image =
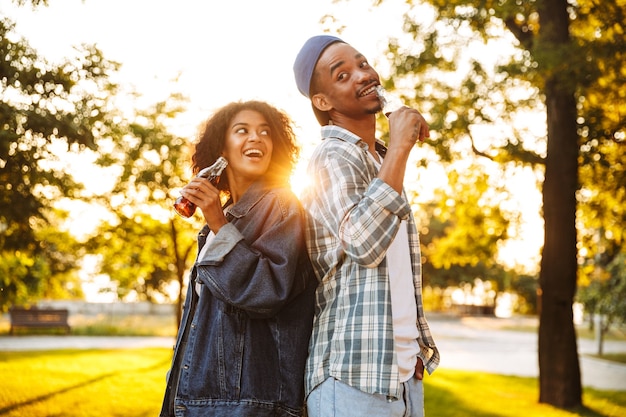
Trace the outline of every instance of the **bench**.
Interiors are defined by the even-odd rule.
[[[69,311],[65,309],[39,308],[33,308],[13,307],[9,309],[10,319],[10,334],[14,334],[15,328],[25,328],[29,329],[36,328],[40,329],[63,328],[66,334],[70,333],[70,328],[68,320],[69,316]]]
[[[495,316],[495,306],[483,305],[458,304],[457,304],[453,304],[453,308],[456,313],[461,315],[478,316]]]

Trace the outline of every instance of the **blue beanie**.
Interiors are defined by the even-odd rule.
[[[320,35],[312,37],[306,41],[297,56],[293,66],[293,69],[297,86],[301,93],[308,98],[310,93],[310,85],[315,66],[322,52],[331,44],[335,42],[344,42],[336,37],[328,35]]]

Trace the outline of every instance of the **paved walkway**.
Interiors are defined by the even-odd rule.
[[[529,328],[537,325],[537,319],[501,319],[468,317],[461,319],[429,319],[431,329],[442,355],[441,368],[474,370],[507,375],[538,377],[539,371],[537,348],[538,344],[538,336],[536,331],[507,330],[517,326]],[[606,360],[591,357],[596,351],[596,343],[592,340],[579,338],[578,347],[582,382],[583,386],[611,390],[626,390],[626,365]],[[626,353],[626,341],[604,341],[604,353]]]
[[[18,351],[39,350],[62,349],[105,349],[128,348],[163,347],[173,347],[175,338],[169,337],[120,336],[85,336],[43,335],[20,335],[18,336],[0,336],[0,351]]]
[[[537,334],[533,331],[506,330],[516,326],[528,327],[536,326],[536,319],[504,319],[468,317],[452,319],[433,315],[429,321],[434,336],[442,355],[441,368],[484,371],[490,373],[534,377],[538,376]],[[1,336],[0,341],[0,350],[9,351],[21,350],[110,348],[172,347],[175,339],[168,337],[139,337],[61,336]],[[596,351],[594,340],[582,339],[578,343],[582,380],[583,386],[612,390],[626,390],[626,365],[595,358],[588,356]],[[604,345],[604,352],[626,352],[626,342],[607,341]]]

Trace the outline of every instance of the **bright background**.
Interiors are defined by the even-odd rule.
[[[138,90],[150,103],[166,97],[171,90],[180,91],[191,99],[189,110],[181,119],[180,132],[193,138],[200,123],[214,109],[234,100],[261,99],[287,111],[302,131],[301,139],[317,136],[319,128],[313,116],[308,100],[297,91],[292,70],[293,61],[301,45],[311,36],[322,33],[321,17],[329,13],[337,22],[329,24],[331,29],[345,26],[345,31],[340,36],[353,45],[373,61],[384,49],[388,37],[401,32],[403,1],[387,0],[384,6],[374,9],[369,7],[370,1],[354,1],[333,5],[331,0],[221,0],[50,0],[50,7],[15,6],[8,0],[3,0],[0,11],[16,21],[16,30],[42,55],[54,62],[73,54],[73,47],[85,43],[96,44],[108,59],[122,63],[119,81]]]
[[[311,36],[323,33],[323,27],[331,30],[356,47],[375,64],[385,49],[388,37],[402,35],[402,12],[406,7],[402,0],[386,0],[384,6],[372,8],[369,1],[343,1],[337,4],[330,0],[50,0],[50,7],[15,6],[10,0],[0,2],[0,12],[15,21],[17,34],[25,38],[38,53],[54,63],[75,54],[74,47],[85,43],[97,45],[107,59],[122,63],[121,69],[115,78],[127,92],[134,90],[142,94],[138,104],[148,106],[166,98],[173,92],[179,92],[189,98],[188,110],[177,118],[172,131],[194,141],[198,127],[214,110],[231,101],[254,99],[264,100],[286,111],[293,118],[302,150],[301,160],[292,183],[300,185],[306,182],[304,170],[308,157],[319,140],[319,126],[312,112],[309,100],[297,92],[292,69],[293,61],[303,43]],[[86,172],[92,171],[90,186],[98,193],[106,192],[113,184],[114,176],[90,166],[87,156],[66,156],[70,171],[84,178]],[[81,224],[74,228],[84,231],[90,229]],[[333,16],[321,24],[324,15]]]
[[[288,112],[296,124],[296,132],[302,145],[302,160],[296,176],[302,175],[308,156],[319,139],[319,127],[312,113],[309,101],[297,91],[292,70],[293,60],[305,40],[328,29],[357,48],[385,75],[383,52],[389,38],[402,36],[402,13],[406,7],[403,0],[385,0],[382,6],[374,8],[371,0],[352,0],[333,4],[333,0],[50,0],[50,6],[33,9],[29,6],[16,7],[10,0],[4,0],[0,5],[0,13],[16,21],[16,32],[27,40],[38,53],[54,63],[74,54],[73,47],[85,43],[98,45],[107,59],[120,62],[122,67],[115,80],[127,88],[140,92],[147,106],[167,97],[172,92],[179,92],[191,99],[187,111],[177,119],[173,132],[194,140],[199,125],[215,109],[233,100],[262,99]],[[513,203],[521,209],[526,226],[522,228],[522,234],[502,248],[501,254],[510,265],[525,265],[531,271],[538,267],[539,249],[543,241],[543,222],[540,215],[541,197],[530,174],[511,179],[518,201]],[[88,214],[93,214],[93,207],[74,209],[77,230],[87,231]],[[446,178],[434,172],[426,181],[419,184],[419,192],[423,195]],[[105,175],[93,174],[91,186],[106,189],[110,182]],[[72,165],[77,172],[85,173],[86,157],[73,158]],[[305,178],[298,178],[293,182],[301,185]],[[409,168],[407,182],[414,176]],[[331,15],[332,19],[321,20],[326,15]]]

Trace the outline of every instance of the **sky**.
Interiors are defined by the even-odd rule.
[[[73,47],[85,43],[96,44],[107,58],[123,64],[119,75],[121,82],[136,89],[153,102],[166,97],[174,87],[172,80],[178,76],[175,88],[190,98],[189,112],[182,118],[180,129],[183,134],[194,135],[198,126],[214,109],[234,100],[257,99],[264,100],[287,111],[302,130],[302,136],[317,135],[319,129],[311,111],[308,100],[297,91],[292,70],[293,61],[301,45],[311,36],[322,33],[321,17],[331,13],[345,30],[340,36],[354,45],[371,60],[383,50],[387,38],[391,33],[401,31],[401,0],[387,0],[385,8],[369,8],[370,0],[343,2],[333,5],[331,0],[220,0],[49,0],[50,7],[18,7],[6,0],[0,6],[0,12],[9,16],[16,22],[16,31],[27,39],[38,52],[53,62],[73,54]]]
[[[199,125],[215,109],[231,101],[253,99],[265,100],[289,113],[295,123],[304,161],[318,141],[319,127],[312,113],[309,101],[297,91],[292,70],[293,61],[301,45],[311,36],[322,33],[325,27],[358,49],[375,65],[385,49],[388,38],[401,35],[404,0],[385,0],[380,8],[370,6],[373,0],[349,0],[335,4],[330,0],[49,0],[49,7],[16,6],[9,0],[0,2],[0,16],[7,16],[16,23],[15,31],[51,63],[75,54],[74,47],[84,43],[97,45],[107,59],[123,64],[115,80],[128,88],[140,92],[148,105],[164,99],[173,91],[180,92],[189,98],[188,110],[179,118],[176,133],[194,140]],[[534,221],[531,234],[508,246],[509,256],[520,257],[520,253],[535,253],[532,263],[536,262],[537,240],[542,240],[540,220],[536,214],[539,195],[533,195],[530,220]],[[519,177],[520,187],[533,181],[532,177]],[[320,20],[327,14],[335,19],[323,26]],[[530,201],[531,195],[523,199]],[[523,258],[519,262],[529,262]]]

